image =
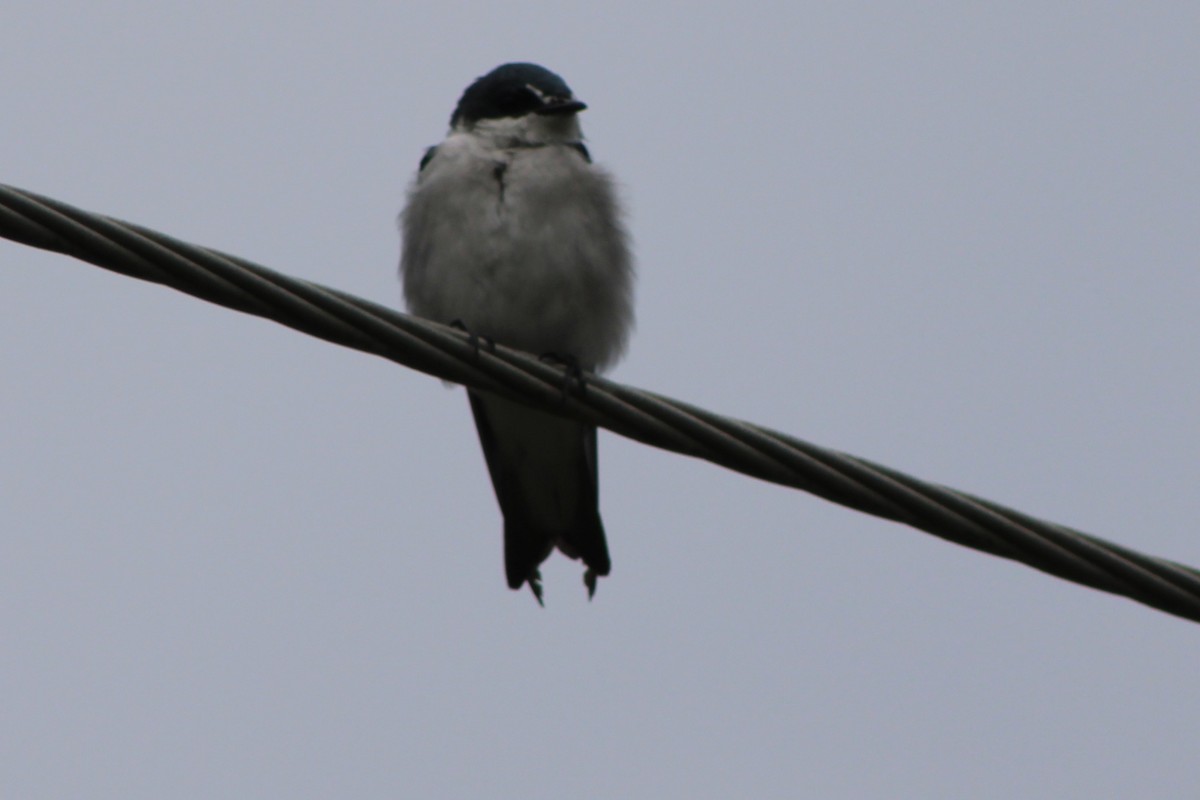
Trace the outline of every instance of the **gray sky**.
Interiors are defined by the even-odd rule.
[[[545,566],[547,609],[504,585],[499,517],[464,395],[418,373],[59,256],[0,241],[0,796],[15,798],[401,797],[1013,797],[1180,796],[1197,785],[1200,631],[1194,624],[791,491],[601,433],[602,504],[615,568],[589,605],[575,564],[557,556]],[[533,59],[561,73],[590,107],[583,119],[593,155],[622,178],[639,256],[638,333],[614,377],[841,449],[1181,562],[1200,565],[1200,378],[1196,369],[1200,236],[1200,57],[1195,3],[820,4],[458,3],[8,4],[0,14],[1,180],[397,306],[395,214],[424,147],[439,140],[462,87],[500,62]]]

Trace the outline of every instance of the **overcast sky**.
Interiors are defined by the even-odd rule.
[[[464,395],[423,374],[55,254],[0,241],[0,796],[7,798],[782,797],[1060,798],[1185,796],[1200,780],[1200,631],[1195,624],[789,490],[601,433],[601,501],[615,567],[588,604],[577,564],[556,555],[546,564],[546,609],[504,585],[500,520]],[[582,119],[593,156],[620,176],[638,256],[637,334],[613,377],[846,451],[1183,563],[1200,565],[1200,373],[1197,369],[1200,254],[1200,17],[1195,3],[464,3],[409,1],[373,4],[8,3],[0,13],[1,180],[394,306],[399,305],[397,210],[424,148],[440,140],[458,95],[471,80],[505,60],[535,60],[560,73],[590,106]]]

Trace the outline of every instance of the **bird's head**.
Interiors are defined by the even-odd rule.
[[[506,136],[531,143],[578,140],[581,136],[576,114],[588,106],[576,98],[561,77],[545,68],[531,63],[509,63],[500,66],[474,81],[463,93],[450,120],[451,128],[456,131],[476,131]]]

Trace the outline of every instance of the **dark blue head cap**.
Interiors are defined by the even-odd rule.
[[[509,63],[500,66],[473,82],[464,92],[450,120],[451,127],[464,123],[470,125],[480,120],[523,116],[530,113],[549,114],[570,114],[583,110],[587,106],[574,98],[572,92],[560,76],[538,65],[530,63]]]

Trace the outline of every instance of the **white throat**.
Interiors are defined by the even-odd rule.
[[[581,141],[583,137],[577,114],[528,114],[523,116],[480,120],[472,126],[456,126],[458,130],[484,137],[499,147],[528,146],[539,146],[548,144]]]

